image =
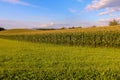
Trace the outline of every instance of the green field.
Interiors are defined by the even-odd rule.
[[[119,80],[120,78],[120,49],[114,48],[95,48],[70,46],[55,45],[51,44],[38,43],[34,43],[18,41],[2,39],[0,39],[0,80]]]
[[[80,46],[97,47],[106,47],[110,48],[108,47],[120,48],[120,26],[112,26],[110,27],[106,27],[90,28],[83,28],[71,29],[55,30],[36,30],[20,29],[16,29],[1,31],[0,34],[0,38],[9,39],[14,40],[27,41],[35,43],[42,43],[57,44],[61,45],[65,44],[64,45],[76,46]]]

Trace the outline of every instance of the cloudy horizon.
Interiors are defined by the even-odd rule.
[[[82,27],[95,25],[99,26],[108,25],[108,22],[113,19],[120,20],[120,0],[59,0],[61,1],[53,0],[43,0],[41,1],[37,0],[31,1],[33,0],[0,0],[0,11],[1,9],[0,18],[0,26],[4,27],[8,29],[13,28],[57,28],[61,27],[82,26],[84,26]]]

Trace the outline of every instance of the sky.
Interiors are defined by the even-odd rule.
[[[7,29],[12,28],[57,28],[64,27],[81,26],[86,27],[95,25],[100,26],[107,25],[109,21],[115,19],[120,20],[120,0],[0,0],[0,26],[7,28]]]

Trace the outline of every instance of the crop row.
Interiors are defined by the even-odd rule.
[[[98,32],[75,32],[71,33],[73,32],[69,33],[47,33],[43,34],[29,35],[0,35],[0,38],[14,39],[17,40],[36,42],[43,43],[61,44],[80,46],[84,46],[99,47],[120,47],[120,32],[118,31],[114,32],[116,31],[100,31]]]

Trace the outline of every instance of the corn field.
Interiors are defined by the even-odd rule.
[[[68,45],[83,46],[98,47],[120,47],[120,32],[118,31],[100,31],[96,32],[73,32],[65,33],[67,32],[59,33],[61,32],[57,33],[49,33],[39,34],[27,35],[23,34],[19,35],[0,35],[1,38],[13,39],[18,40],[30,41],[35,43],[39,42],[37,43],[48,43],[57,44]]]

